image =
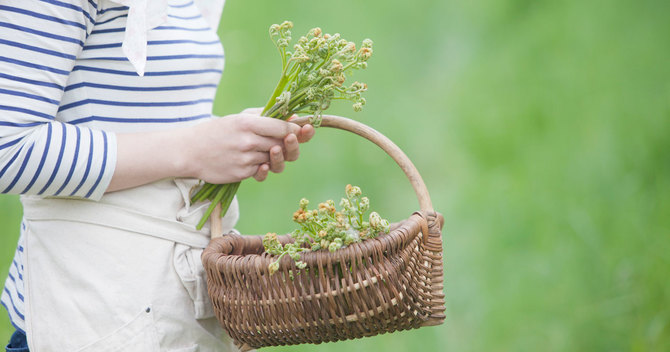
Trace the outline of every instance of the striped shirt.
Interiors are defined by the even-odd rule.
[[[192,0],[168,0],[167,18],[163,23],[147,32],[146,72],[142,78],[123,53],[122,44],[129,12],[128,8],[109,0],[0,0],[0,192],[27,195],[73,197],[100,200],[110,182],[116,162],[116,133],[149,131],[190,125],[211,117],[212,104],[223,67],[223,50],[215,30],[205,19],[201,10]],[[23,234],[26,229],[22,223],[21,236],[0,298],[17,330],[25,331],[23,268]]]

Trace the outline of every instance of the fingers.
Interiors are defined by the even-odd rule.
[[[268,178],[269,172],[278,173],[282,172],[285,168],[285,161],[294,161],[298,159],[300,153],[298,144],[308,142],[315,134],[315,130],[313,126],[309,124],[301,127],[295,124],[280,120],[256,115],[262,111],[262,107],[253,109],[246,109],[241,115],[245,115],[239,120],[240,128],[256,135],[257,136],[249,140],[249,142],[244,149],[250,152],[263,152],[264,158],[254,158],[258,162],[256,172],[252,176],[259,182],[263,181]]]
[[[302,126],[297,136],[298,138],[298,142],[300,143],[304,143],[309,141],[315,134],[315,130],[313,126],[309,124]]]
[[[284,140],[284,159],[287,161],[294,161],[298,159],[299,153],[299,148],[298,137],[293,134],[289,134]]]
[[[261,164],[270,162],[270,156],[268,152],[247,152],[249,153],[245,153],[245,156],[242,161],[245,165],[249,166],[256,165],[261,165]]]
[[[256,135],[252,135],[247,138],[240,143],[240,149],[243,151],[254,151],[263,152],[267,153],[272,147],[278,145],[282,147],[283,143],[282,139],[279,139],[261,136]]]
[[[301,129],[298,125],[277,119],[253,115],[245,115],[240,121],[241,127],[261,136],[282,139],[289,134],[298,134]]]
[[[274,173],[279,173],[283,171],[285,166],[284,160],[284,154],[280,146],[275,146],[270,149],[270,170]]]
[[[262,182],[263,181],[267,178],[270,168],[269,164],[266,163],[259,165],[257,173],[253,176],[258,182]]]

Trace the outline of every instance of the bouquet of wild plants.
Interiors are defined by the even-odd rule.
[[[263,239],[263,245],[266,252],[276,256],[276,260],[269,265],[270,274],[275,273],[279,268],[279,263],[284,254],[296,261],[296,266],[301,269],[306,268],[306,263],[300,260],[300,252],[321,250],[326,249],[333,252],[345,246],[370,238],[376,237],[378,233],[389,233],[390,223],[375,212],[371,212],[369,217],[364,217],[370,206],[369,198],[363,197],[360,187],[347,185],[345,190],[346,198],[341,199],[340,204],[341,210],[337,211],[333,200],[328,200],[318,205],[318,209],[308,210],[309,201],[304,198],[300,200],[299,208],[293,215],[293,221],[300,225],[299,229],[294,231],[289,235],[296,241],[282,245],[279,241],[276,233],[267,233]]]
[[[322,33],[320,28],[312,28],[305,36],[301,36],[296,44],[290,49],[292,22],[286,21],[280,25],[274,24],[270,27],[269,34],[280,54],[282,62],[282,71],[279,81],[261,115],[286,120],[295,114],[311,114],[310,123],[316,127],[320,124],[323,111],[329,107],[332,100],[352,100],[354,111],[360,111],[366,101],[361,94],[368,89],[365,83],[355,82],[345,86],[346,76],[356,69],[363,69],[367,67],[367,60],[372,56],[372,41],[365,38],[359,50],[354,43],[340,37],[338,33],[332,35]],[[201,229],[217,204],[221,204],[221,217],[225,214],[240,184],[236,183],[220,185],[205,183],[191,198],[192,203],[209,200],[211,204],[196,228]]]

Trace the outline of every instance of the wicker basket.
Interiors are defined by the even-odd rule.
[[[396,331],[441,324],[445,320],[444,307],[441,229],[443,224],[443,217],[434,211],[425,185],[416,169],[402,151],[383,135],[369,127],[341,116],[323,116],[322,126],[344,129],[364,137],[378,145],[394,159],[407,175],[418,197],[421,210],[412,214],[408,219],[392,224],[390,233],[345,247],[333,253],[328,251],[306,252],[302,256],[308,267],[299,270],[288,256],[282,258],[279,271],[270,276],[267,265],[274,259],[263,250],[262,236],[243,236],[229,234],[213,239],[203,253],[202,260],[207,273],[208,290],[217,317],[222,326],[243,351],[268,346],[326,342],[358,338]],[[220,218],[211,217],[212,235],[220,233]],[[302,125],[307,122],[306,117],[291,121]],[[292,239],[285,235],[279,238],[284,243]]]

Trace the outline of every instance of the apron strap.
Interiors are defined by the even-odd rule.
[[[151,215],[135,212],[128,209],[112,205],[81,199],[38,198],[34,197],[21,197],[24,209],[24,218],[31,221],[50,220],[62,220],[79,222],[104,226],[123,230],[167,240],[197,248],[205,248],[211,240],[207,228],[199,231],[192,225],[180,221],[156,217]]]

